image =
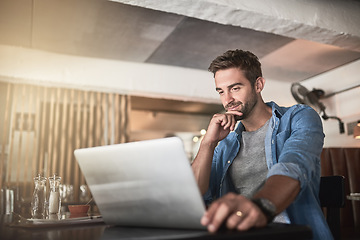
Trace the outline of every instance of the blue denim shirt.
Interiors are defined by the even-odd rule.
[[[309,106],[297,104],[289,108],[280,107],[272,101],[266,104],[272,108],[272,115],[265,139],[265,148],[266,160],[269,171],[268,170],[267,178],[274,175],[282,175],[290,177],[299,181],[301,189],[298,195],[292,204],[285,210],[292,224],[301,224],[308,225],[312,228],[314,240],[333,239],[325,219],[319,203],[320,167],[320,157],[323,145],[324,136],[321,119],[317,113]],[[235,189],[230,178],[228,170],[239,151],[240,147],[240,141],[244,127],[240,121],[237,128],[218,144],[214,152],[208,192],[204,195],[204,199],[207,204],[229,192],[235,192]]]

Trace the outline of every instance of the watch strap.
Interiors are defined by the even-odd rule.
[[[264,198],[255,198],[257,199],[252,199],[252,202],[259,207],[262,212],[263,212],[267,219],[267,222],[270,223],[275,218],[276,214],[276,208],[274,204],[269,200]]]

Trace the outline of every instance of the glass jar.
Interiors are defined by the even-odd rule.
[[[49,205],[49,214],[58,214],[60,213],[61,203],[61,196],[60,191],[61,177],[54,175],[53,177],[49,177],[50,189],[49,199],[48,203]]]
[[[43,218],[46,212],[45,203],[46,205],[46,177],[43,177],[39,174],[38,176],[34,178],[35,187],[34,190],[31,203],[31,214],[33,218]]]

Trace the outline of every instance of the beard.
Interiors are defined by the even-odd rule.
[[[240,101],[228,103],[225,107],[225,109],[227,112],[229,108],[232,108],[236,106],[241,107],[239,110],[235,110],[242,113],[242,116],[237,116],[236,114],[235,119],[238,120],[236,121],[245,119],[250,115],[258,101],[257,97],[255,93],[253,93],[249,99],[249,100],[244,103]]]

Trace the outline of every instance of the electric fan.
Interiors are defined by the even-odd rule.
[[[297,102],[301,104],[305,104],[308,105],[318,112],[324,120],[333,119],[334,119],[338,120],[339,124],[339,130],[341,134],[344,133],[344,124],[339,117],[333,116],[328,116],[325,111],[326,107],[324,105],[320,100],[324,95],[324,91],[320,89],[314,89],[310,91],[299,83],[293,83],[291,86],[291,91],[292,95]]]

